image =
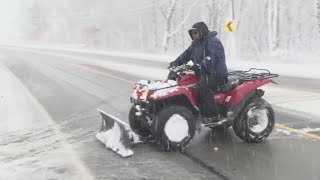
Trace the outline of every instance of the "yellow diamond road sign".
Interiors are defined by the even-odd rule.
[[[234,32],[235,30],[235,23],[233,21],[227,20],[225,22],[225,26],[224,31],[227,32]]]

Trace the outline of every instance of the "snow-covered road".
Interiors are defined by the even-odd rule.
[[[292,114],[292,110],[286,109],[283,114],[277,110],[281,107],[275,106],[277,122],[301,130],[300,134],[291,129],[283,129],[277,128],[265,143],[254,145],[244,143],[235,136],[231,129],[224,133],[205,129],[195,136],[189,147],[189,155],[182,155],[178,153],[165,153],[160,151],[152,145],[139,145],[132,150],[136,153],[132,158],[122,159],[111,151],[107,150],[95,137],[100,124],[100,119],[96,108],[102,109],[126,121],[130,104],[128,97],[132,89],[132,82],[141,79],[161,79],[167,74],[166,63],[161,64],[156,61],[141,61],[134,59],[89,55],[52,52],[21,49],[9,50],[5,51],[5,70],[15,77],[7,87],[20,90],[13,93],[28,94],[34,101],[30,102],[30,98],[26,98],[26,103],[29,107],[16,107],[22,110],[26,108],[26,112],[35,112],[36,117],[43,117],[43,126],[39,129],[31,127],[14,133],[7,133],[0,141],[2,146],[0,150],[3,154],[0,158],[3,167],[1,170],[6,171],[9,177],[19,177],[15,172],[9,171],[18,166],[17,171],[26,174],[32,174],[34,178],[47,179],[54,177],[73,178],[73,172],[82,172],[81,167],[85,166],[84,172],[92,176],[96,179],[126,179],[130,176],[134,179],[166,179],[179,177],[183,179],[222,179],[217,176],[217,171],[230,179],[301,179],[305,177],[316,180],[320,175],[317,169],[320,165],[320,161],[316,157],[319,151],[319,140],[305,136],[307,132],[317,134],[319,126],[315,117],[311,122]],[[307,99],[311,100],[308,94],[314,95],[319,93],[301,89],[288,91],[286,87],[279,85],[279,87],[274,86],[266,87],[266,98],[270,100],[274,99],[273,104],[291,103]],[[291,94],[293,102],[289,102],[286,94]],[[30,121],[24,118],[20,121]],[[74,156],[69,156],[70,150]],[[73,163],[80,165],[79,169]],[[12,102],[18,100],[11,98]],[[0,82],[6,82],[5,78]],[[300,170],[292,172],[292,169]]]
[[[174,58],[173,56],[163,55],[155,55],[139,53],[116,52],[100,51],[85,51],[80,49],[68,48],[60,48],[54,47],[54,48],[34,46],[22,46],[24,49],[18,49],[24,51],[43,54],[52,56],[72,59],[76,59],[82,63],[101,67],[103,68],[126,73],[146,79],[160,80],[165,78],[168,72],[165,66],[144,66],[143,63],[147,61],[156,62],[165,62]],[[287,87],[283,87],[280,85],[268,84],[261,89],[266,90],[265,97],[271,104],[280,108],[280,110],[287,112],[291,112],[297,115],[306,116],[320,122],[320,112],[317,107],[320,103],[320,92],[311,92],[307,89],[303,90],[303,86],[298,89],[291,89]],[[253,65],[243,62],[235,62],[231,61],[229,64],[232,69],[248,69],[251,67],[269,67],[277,72],[287,75],[288,74],[302,76],[305,78],[311,77],[316,78],[320,78],[320,71],[312,71],[312,69],[307,69],[303,66],[295,67],[298,65],[287,65],[283,64],[277,65],[272,65],[265,63],[253,63]],[[123,58],[134,59],[134,61],[130,63],[119,60],[116,61],[108,60],[102,57],[99,58],[95,57],[87,57],[82,55],[70,54],[64,52],[98,54],[107,57],[119,57]],[[51,50],[62,52],[60,53],[42,50]],[[310,67],[315,68],[315,66],[310,65]],[[277,81],[277,77],[273,80]]]
[[[0,93],[0,133],[1,137],[0,142],[0,179],[21,179],[26,176],[29,179],[46,179],[50,178],[57,179],[93,179],[90,173],[80,160],[70,144],[67,142],[68,136],[60,131],[59,127],[51,118],[46,111],[26,88],[4,64],[0,62],[0,80],[1,84]]]

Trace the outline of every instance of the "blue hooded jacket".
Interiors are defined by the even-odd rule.
[[[187,63],[190,59],[196,64],[200,64],[207,74],[214,75],[218,77],[228,77],[228,72],[226,64],[225,57],[224,48],[220,40],[216,37],[217,33],[216,31],[209,32],[208,27],[203,22],[199,22],[193,25],[192,29],[189,30],[189,33],[192,39],[192,30],[195,29],[199,31],[201,37],[199,42],[193,41],[191,45],[175,60],[175,65],[181,65]]]

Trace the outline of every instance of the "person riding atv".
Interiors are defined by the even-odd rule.
[[[198,87],[199,95],[199,105],[201,112],[203,116],[209,123],[217,121],[220,117],[217,105],[214,99],[212,98],[218,87],[228,82],[228,72],[225,59],[225,55],[223,46],[220,40],[216,37],[217,33],[216,31],[210,32],[207,26],[204,22],[196,22],[188,32],[192,40],[193,40],[191,44],[175,61],[171,62],[169,67],[179,66],[186,63],[191,60],[194,65],[190,68],[195,72],[199,79]]]
[[[216,127],[228,128],[232,126],[235,133],[240,139],[249,143],[257,143],[261,142],[267,138],[273,130],[275,123],[274,111],[271,105],[263,98],[265,91],[260,89],[265,85],[273,82],[272,78],[279,76],[271,73],[266,69],[251,68],[247,71],[238,71],[228,72],[225,62],[225,57],[222,43],[216,38],[217,32],[209,32],[207,26],[202,22],[198,22],[189,31],[191,37],[193,41],[190,47],[174,61],[170,63],[171,68],[168,68],[169,72],[167,78],[163,80],[141,80],[135,83],[130,96],[131,107],[128,116],[128,120],[129,124],[112,115],[100,110],[101,117],[102,121],[100,130],[95,137],[107,147],[123,157],[130,157],[133,153],[130,146],[140,143],[155,143],[161,149],[167,151],[184,151],[193,138],[196,131],[206,127],[216,130]],[[186,62],[192,60],[194,64],[190,70],[191,63]]]

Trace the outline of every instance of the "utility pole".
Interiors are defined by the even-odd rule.
[[[227,41],[228,45],[228,55],[231,60],[235,60],[236,58],[236,45],[235,32],[229,32],[227,36],[228,42]],[[231,0],[231,18],[232,18],[231,20],[234,24],[235,22],[235,9],[234,0]]]
[[[234,5],[234,0],[231,0],[232,6],[231,4],[232,8],[232,20],[236,19],[235,18],[235,14]]]
[[[320,36],[320,0],[318,0],[316,4],[317,9],[317,13],[318,27],[318,32]]]

